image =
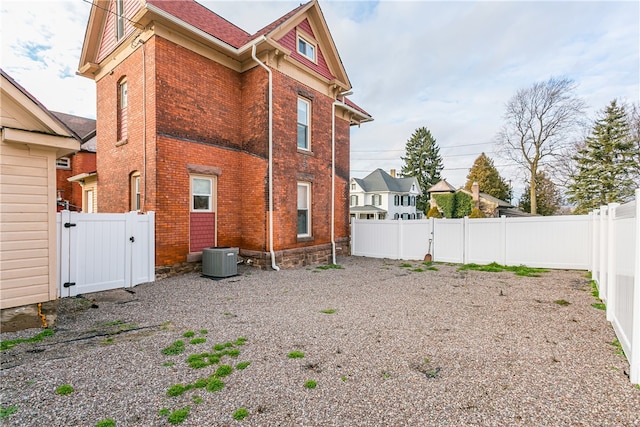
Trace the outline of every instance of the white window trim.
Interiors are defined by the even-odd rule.
[[[215,212],[215,203],[214,198],[216,181],[213,177],[209,176],[195,175],[190,175],[190,196],[189,200],[190,212],[202,213],[207,212]],[[194,184],[194,179],[209,180],[211,184],[210,188],[208,208],[206,209],[194,209],[194,196],[203,196],[206,194],[197,194],[193,192]]]
[[[298,110],[298,103],[301,102],[305,103],[307,107],[306,110],[306,118],[307,122],[306,127],[306,137],[307,147],[299,147],[297,139],[297,126],[301,124],[297,117],[296,126],[296,143],[297,149],[307,151],[311,151],[311,116],[312,118],[311,107],[312,109],[311,103],[309,100],[302,97],[298,97],[296,107],[296,115]]]
[[[306,194],[307,198],[306,202],[307,206],[306,211],[307,209],[307,233],[297,234],[297,237],[308,237],[312,236],[311,229],[312,231],[311,210],[311,196],[312,198],[311,191],[311,183],[307,182],[297,182],[297,195],[299,186],[303,186],[307,188]],[[296,212],[301,209],[298,205]],[[298,204],[297,197],[296,198],[296,205]],[[297,229],[297,220],[296,222],[296,231]]]
[[[57,159],[56,160],[56,168],[59,169],[71,169],[71,162],[69,157],[61,157]]]
[[[116,29],[116,38],[119,42],[124,36],[125,31],[124,14],[125,13],[124,6],[124,0],[116,0],[116,17],[115,21]]]
[[[315,64],[317,64],[317,44],[310,41],[309,37],[304,37],[298,32],[296,42],[296,48],[297,52],[305,58],[311,61]],[[307,45],[311,46],[313,49],[313,57],[308,56],[306,53],[300,50],[300,41],[303,41]]]

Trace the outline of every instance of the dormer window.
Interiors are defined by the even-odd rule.
[[[299,53],[313,62],[316,62],[315,49],[315,45],[303,38],[298,35],[298,51]]]

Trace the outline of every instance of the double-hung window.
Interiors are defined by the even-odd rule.
[[[316,46],[302,37],[298,36],[298,42],[297,44],[298,52],[305,57],[315,63],[316,62],[315,47]]]
[[[311,199],[311,184],[304,182],[298,182],[297,187],[297,233],[298,237],[306,237],[311,236],[311,217],[310,213]]]
[[[117,117],[117,140],[120,141],[127,139],[128,117],[127,111],[128,101],[128,87],[126,79],[121,79],[118,84]]]
[[[131,211],[137,211],[141,209],[141,180],[139,172],[134,172],[131,177]]]
[[[358,204],[358,196],[356,195],[352,195],[350,198],[350,205],[353,206],[357,206]]]
[[[191,212],[212,212],[212,207],[213,184],[211,178],[196,177],[192,177],[192,197]]]
[[[307,99],[298,98],[297,107],[297,148],[305,150],[310,150],[310,103]]]
[[[372,195],[372,205],[375,206],[380,206],[381,204],[381,195],[377,194],[373,194],[375,195]]]

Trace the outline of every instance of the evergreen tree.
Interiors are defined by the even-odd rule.
[[[477,182],[481,191],[499,199],[511,201],[511,190],[509,186],[500,175],[493,162],[489,157],[482,153],[475,161],[469,172],[465,186],[466,190],[471,191],[473,182]]]
[[[570,201],[576,204],[576,213],[585,213],[600,206],[613,202],[626,202],[633,196],[634,190],[640,185],[637,181],[637,170],[640,159],[640,150],[631,131],[625,107],[613,100],[596,121],[591,133],[586,139],[584,148],[580,150],[574,158],[577,163],[577,172],[571,176],[568,193]]]
[[[441,180],[441,172],[444,168],[442,159],[439,153],[439,148],[430,131],[426,127],[422,127],[415,130],[411,137],[406,144],[406,157],[401,157],[404,163],[401,170],[402,177],[416,177],[423,192],[423,194],[417,198],[416,206],[418,211],[424,212],[429,205],[429,199],[427,190]]]
[[[543,171],[539,171],[536,175],[536,194],[538,206],[537,207],[537,214],[539,215],[548,216],[556,214],[560,210],[562,203],[562,197],[556,186]],[[519,202],[519,206],[523,211],[531,213],[530,187],[527,185]]]

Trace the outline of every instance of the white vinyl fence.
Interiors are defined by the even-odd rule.
[[[587,270],[590,265],[590,224],[588,215],[576,216],[470,219],[389,220],[352,220],[352,255],[380,258],[422,260],[427,253],[431,253],[434,261],[444,262],[485,264],[495,262],[505,265],[523,265],[538,267]]]
[[[630,381],[635,384],[640,383],[640,189],[635,192],[635,201],[620,205],[615,202],[590,213],[592,220],[591,228],[593,237],[591,268],[592,276],[598,287],[600,297],[606,305],[606,316],[612,325],[630,364]]]
[[[79,294],[133,286],[142,283],[155,281],[155,220],[154,211],[143,214],[132,212],[120,214],[98,213],[83,213],[64,211],[57,213],[58,281],[58,297],[75,296]]]

